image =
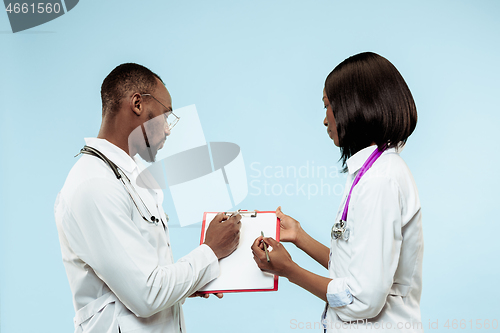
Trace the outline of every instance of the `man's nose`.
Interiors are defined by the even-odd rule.
[[[324,125],[327,126],[328,126],[328,124],[327,117],[325,117],[324,121]]]
[[[165,131],[165,136],[169,136],[171,132],[168,123],[165,123],[165,129],[164,133]]]

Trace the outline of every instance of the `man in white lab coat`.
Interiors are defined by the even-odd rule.
[[[142,170],[136,156],[138,154],[147,161],[154,161],[157,151],[161,149],[170,131],[172,104],[170,95],[159,76],[142,66],[135,64],[122,64],[113,70],[106,78],[101,86],[102,108],[102,124],[97,138],[86,138],[86,145],[102,154],[116,167],[115,171],[101,158],[87,154],[83,155],[72,168],[57,198],[55,206],[55,217],[59,235],[63,260],[72,292],[76,315],[74,319],[75,332],[186,332],[181,305],[185,299],[219,275],[218,259],[225,257],[235,250],[239,242],[240,215],[229,219],[221,214],[214,219],[207,230],[205,243],[174,263],[172,254],[166,217],[162,207],[163,195],[161,190],[136,186],[137,178]],[[118,180],[116,172],[123,177]]]

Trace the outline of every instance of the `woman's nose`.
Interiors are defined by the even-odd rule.
[[[324,125],[327,126],[328,126],[328,124],[327,117],[325,117],[324,121]]]

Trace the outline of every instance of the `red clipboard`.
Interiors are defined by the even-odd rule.
[[[278,276],[274,274],[274,286],[271,288],[242,288],[244,289],[237,288],[233,288],[212,290],[199,290],[198,293],[221,293],[244,292],[257,292],[278,291]],[[200,245],[204,243],[205,233],[206,229],[211,221],[207,221],[207,215],[218,214],[214,212],[205,212],[203,218],[200,241]],[[276,240],[279,241],[280,231],[280,225],[279,220],[276,216],[276,230]],[[275,211],[257,211],[257,219],[259,214],[273,214],[275,217]],[[242,246],[242,251],[246,247],[251,254],[250,246],[244,245],[240,243],[237,250]],[[250,222],[246,222],[243,219],[246,215],[247,210],[241,210],[243,216],[242,219],[242,223],[252,223]],[[261,235],[259,230],[259,235],[255,235],[254,239]],[[269,221],[273,216],[268,216]],[[227,258],[223,258],[221,261],[221,267],[222,265],[222,261]],[[257,269],[258,269],[257,265],[253,263]],[[269,274],[268,272],[263,274]],[[242,229],[244,227],[242,224]],[[209,283],[207,286],[211,285]]]

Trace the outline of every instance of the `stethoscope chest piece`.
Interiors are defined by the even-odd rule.
[[[346,226],[346,222],[342,220],[340,220],[340,221],[334,224],[331,230],[331,237],[336,240],[341,238],[346,241],[348,240],[350,235],[350,231]]]

